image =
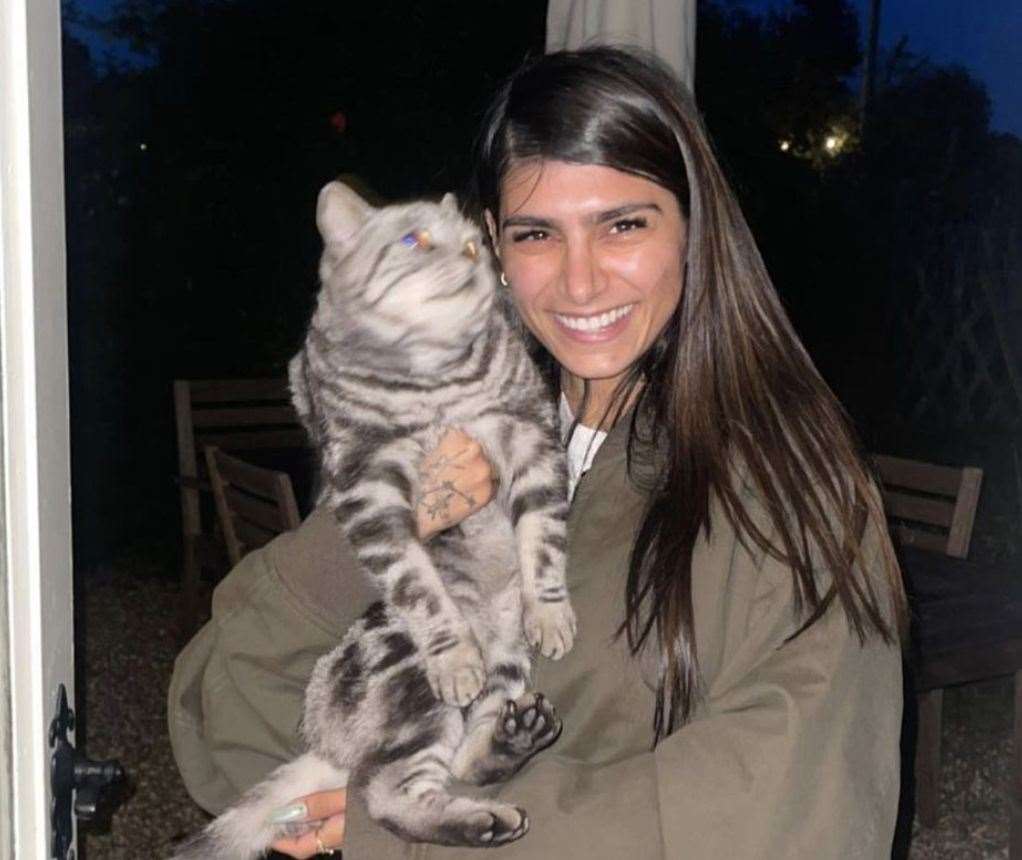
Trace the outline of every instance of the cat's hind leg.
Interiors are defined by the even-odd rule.
[[[505,780],[515,773],[534,755],[554,743],[561,733],[562,723],[555,709],[541,693],[526,693],[515,700],[503,699],[496,709],[488,706],[485,712],[488,721],[481,722],[468,734],[457,752],[452,770],[458,779],[478,785],[485,785]]]
[[[362,786],[367,807],[371,818],[403,839],[456,846],[485,847],[502,844],[520,838],[528,830],[528,820],[524,810],[499,801],[454,796],[447,790],[451,777],[450,760],[462,737],[464,730],[463,717],[457,709],[449,708],[429,745],[421,741],[382,747],[368,757],[359,771],[358,783]]]
[[[554,709],[541,694],[526,694],[532,670],[531,655],[521,635],[521,604],[515,591],[507,593],[514,599],[508,607],[501,598],[493,602],[499,608],[488,621],[493,637],[486,645],[487,684],[466,714],[464,737],[454,755],[450,769],[459,780],[480,785],[502,781],[518,770],[530,757],[556,740],[561,730],[561,723]]]
[[[486,605],[487,611],[470,613],[476,624],[476,635],[483,644],[487,671],[487,684],[466,713],[465,735],[452,760],[452,772],[460,780],[479,785],[502,781],[518,770],[532,755],[552,743],[559,736],[561,724],[553,708],[541,695],[524,695],[529,686],[532,669],[532,654],[522,635],[522,597],[515,576],[506,589],[490,598]]]

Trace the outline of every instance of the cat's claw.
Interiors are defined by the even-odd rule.
[[[557,660],[571,650],[577,630],[576,615],[567,600],[556,603],[548,603],[533,601],[526,603],[523,619],[526,640],[544,656]]]
[[[447,704],[463,707],[471,703],[483,688],[486,676],[485,667],[479,648],[471,642],[462,642],[439,655],[426,658],[426,669],[428,681],[435,696]]]

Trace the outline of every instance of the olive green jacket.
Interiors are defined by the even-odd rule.
[[[899,735],[902,703],[901,656],[897,649],[872,640],[862,647],[836,607],[800,636],[784,644],[799,625],[793,613],[791,571],[743,545],[715,506],[710,536],[702,535],[695,546],[692,584],[702,695],[691,720],[651,751],[654,661],[633,658],[615,633],[622,619],[629,550],[645,501],[625,475],[625,421],[608,438],[576,491],[569,522],[569,587],[581,630],[573,651],[558,663],[540,659],[534,684],[558,707],[565,723],[562,737],[508,782],[489,791],[527,809],[532,827],[523,839],[499,849],[501,858],[744,860],[748,858],[889,858],[899,792]],[[316,512],[302,527],[245,558],[215,591],[212,619],[179,656],[169,694],[169,724],[175,755],[189,792],[205,809],[217,812],[276,765],[295,755],[303,688],[316,658],[334,645],[350,622],[374,599],[328,513]],[[350,797],[345,860],[476,857],[478,850],[404,844],[369,821],[358,797]],[[748,501],[769,534],[761,508]]]

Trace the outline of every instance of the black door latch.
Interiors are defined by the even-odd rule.
[[[66,736],[75,726],[75,714],[68,706],[66,688],[59,684],[55,713],[49,729],[49,744],[52,749],[50,774],[52,802],[51,815],[51,858],[58,860],[74,860],[74,852],[70,850],[72,835],[72,799],[74,816],[83,821],[90,821],[109,813],[115,793],[113,789],[124,781],[124,771],[118,760],[92,761],[75,749]]]

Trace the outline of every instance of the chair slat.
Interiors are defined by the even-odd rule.
[[[934,526],[939,526],[949,530],[952,522],[955,506],[952,501],[941,499],[917,496],[902,492],[885,490],[883,496],[888,516],[902,520]]]
[[[275,500],[262,498],[244,493],[233,486],[227,485],[224,490],[228,508],[234,515],[262,527],[278,533],[285,530],[289,527]]]
[[[298,425],[298,417],[291,406],[260,406],[226,407],[221,406],[216,408],[192,409],[193,426],[197,428],[263,425]]]
[[[235,451],[267,449],[308,448],[308,439],[303,429],[289,430],[220,432],[207,430],[196,434],[196,442],[200,448],[214,446],[227,451]]]
[[[237,535],[245,550],[250,551],[264,545],[276,536],[277,532],[262,527],[243,519],[235,518],[234,523]]]
[[[922,492],[955,498],[958,493],[962,469],[883,455],[873,455],[873,460],[886,486],[890,487],[894,486],[913,489]]]
[[[189,380],[184,381],[190,388],[192,403],[226,402],[269,400],[279,400],[290,401],[290,394],[287,380],[282,378],[259,378],[253,379]]]
[[[947,554],[959,558],[967,558],[983,475],[981,468],[964,466],[954,515],[948,537]]]
[[[301,522],[300,515],[295,497],[292,483],[289,476],[283,473],[277,473],[277,503],[282,516],[284,530],[293,530],[298,528]]]
[[[911,546],[942,554],[946,551],[947,539],[943,534],[925,532],[920,530],[912,529],[902,525],[895,525],[893,529],[902,545]]]
[[[277,471],[253,464],[227,454],[221,450],[213,450],[211,463],[215,461],[219,475],[226,484],[239,488],[247,493],[260,496],[265,500],[273,500],[275,496]]]

